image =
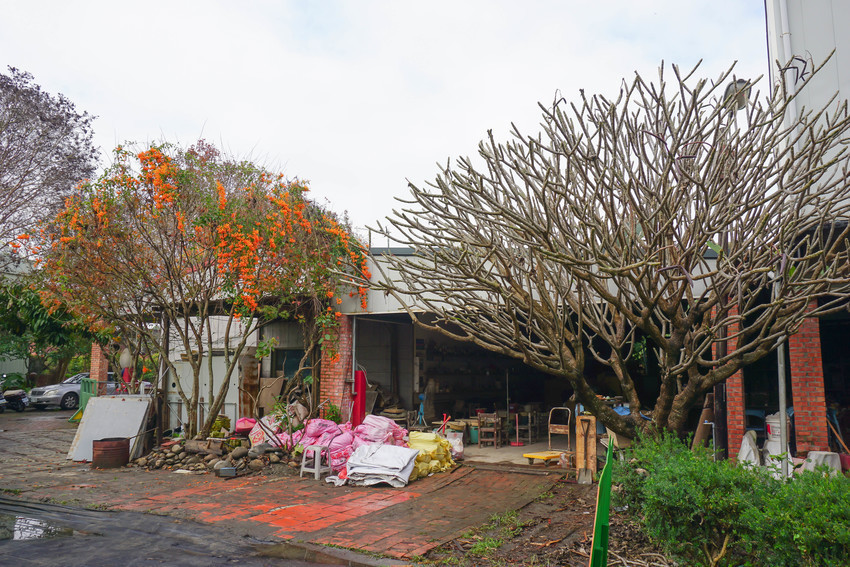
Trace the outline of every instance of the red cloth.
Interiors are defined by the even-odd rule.
[[[352,427],[356,427],[362,423],[365,417],[365,412],[366,398],[365,394],[367,389],[366,376],[364,371],[358,370],[355,373],[355,394],[354,405],[351,418]]]

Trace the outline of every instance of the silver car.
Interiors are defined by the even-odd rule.
[[[58,384],[35,388],[30,391],[30,404],[38,410],[42,410],[49,406],[57,406],[63,409],[74,409],[78,407],[80,398],[81,380],[89,377],[89,372],[84,372],[65,379],[62,383]],[[115,393],[117,386],[114,373],[109,372],[107,377],[106,394],[110,395]]]

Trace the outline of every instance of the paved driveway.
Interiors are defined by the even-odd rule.
[[[522,474],[464,466],[414,482],[402,489],[386,487],[335,487],[324,482],[283,474],[256,475],[232,479],[129,468],[93,471],[87,463],[74,463],[65,459],[75,431],[59,418],[61,412],[29,413],[0,416],[0,489],[23,499],[89,507],[155,513],[205,522],[224,527],[238,534],[269,541],[294,541],[343,546],[405,558],[424,554],[432,548],[486,522],[493,515],[520,508],[550,488],[559,475]]]

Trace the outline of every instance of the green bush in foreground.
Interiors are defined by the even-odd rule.
[[[845,566],[850,556],[850,481],[840,476],[831,477],[820,472],[797,474],[791,482],[774,479],[768,470],[738,466],[729,461],[715,462],[709,452],[701,449],[693,451],[673,435],[665,434],[656,439],[643,437],[629,452],[626,461],[616,462],[614,480],[621,485],[614,504],[626,505],[650,538],[688,565]]]

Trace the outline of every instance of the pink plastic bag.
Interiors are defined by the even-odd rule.
[[[292,449],[300,442],[303,435],[303,429],[295,432],[290,436],[287,432],[279,433],[276,438],[282,442],[284,447],[288,449]]]
[[[332,470],[339,471],[345,468],[347,462],[354,450],[351,445],[348,446],[336,451],[331,451],[330,456],[330,463]]]
[[[318,437],[328,432],[332,432],[335,435],[340,433],[341,431],[338,425],[332,421],[321,419],[314,419],[307,422],[305,429],[305,434],[312,437]]]
[[[251,432],[252,430],[257,424],[257,420],[252,418],[241,418],[236,421],[234,432],[237,433],[242,434]]]
[[[330,443],[329,448],[331,452],[339,451],[343,449],[351,446],[354,440],[354,436],[350,433],[344,432],[339,435],[335,437]]]

